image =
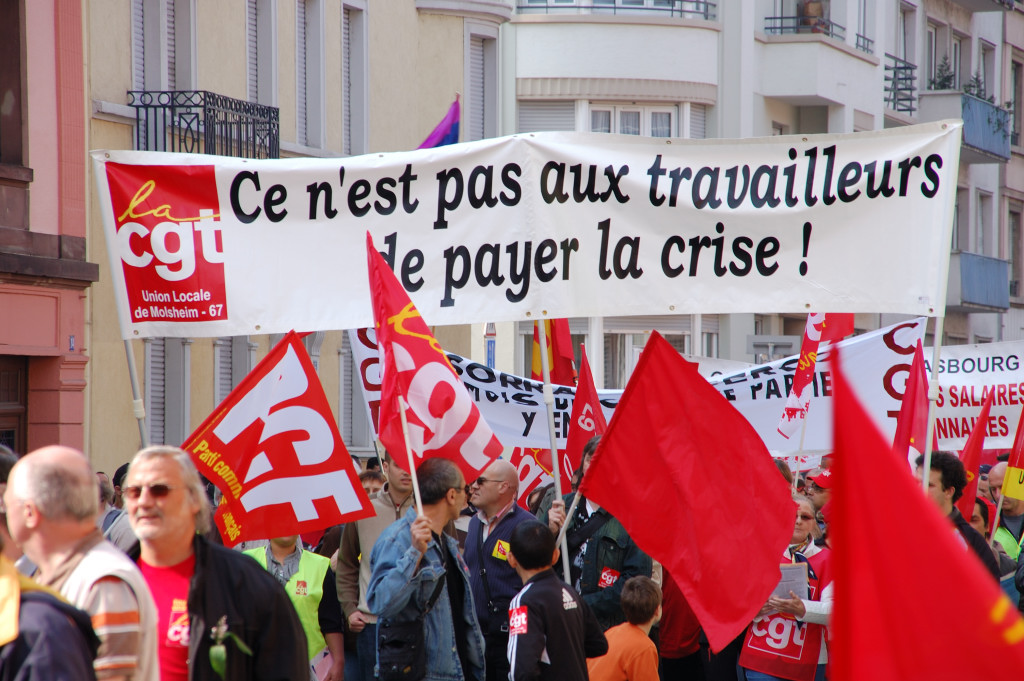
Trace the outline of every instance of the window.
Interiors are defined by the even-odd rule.
[[[463,118],[468,122],[464,138],[470,141],[492,137],[497,134],[498,110],[497,29],[496,25],[466,20],[466,48],[464,77],[467,95],[463,101],[464,111]]]
[[[3,115],[0,115],[0,163],[19,166],[23,165],[23,132],[22,109],[24,101],[23,82],[24,76],[22,46],[22,33],[21,2],[2,2],[0,6],[0,65],[0,92],[4,93]],[[4,222],[8,224],[15,221],[11,219]]]
[[[900,6],[899,13],[897,20],[897,47],[896,56],[905,61],[914,61],[913,57],[916,46],[914,40],[915,11],[912,8]]]
[[[591,132],[612,133],[653,137],[674,137],[679,136],[677,128],[678,110],[673,106],[624,106],[597,104],[591,106]]]
[[[936,26],[929,22],[927,26],[926,37],[925,70],[925,78],[928,85],[928,89],[932,89],[932,82],[935,78],[937,65],[936,53],[937,45],[937,36],[938,30]]]
[[[1020,136],[1022,117],[1022,113],[1021,109],[1022,103],[1022,79],[1024,66],[1021,62],[1013,61],[1011,63],[1010,103],[1011,107],[1011,144],[1016,146],[1020,144]]]
[[[326,143],[326,100],[324,96],[326,89],[324,62],[324,0],[296,0],[296,144],[322,149]]]
[[[247,97],[249,101],[276,107],[278,98],[277,61],[277,3],[272,0],[246,0],[246,53],[247,75]]]
[[[995,73],[995,49],[993,45],[983,42],[981,48],[981,61],[980,70],[983,80],[984,88],[984,92],[979,95],[983,98],[987,99],[995,94],[995,86],[997,81]]]
[[[214,402],[219,405],[227,396],[251,370],[255,363],[256,344],[250,342],[247,336],[223,337],[214,340]]]
[[[367,117],[366,36],[367,25],[365,0],[348,0],[343,4],[342,17],[342,133],[343,154],[354,155],[365,153],[367,146],[366,121]]]
[[[574,131],[576,128],[575,101],[520,101],[518,107],[518,132],[554,131]]]
[[[952,41],[951,58],[950,58],[954,79],[953,88],[960,89],[962,85],[963,61],[963,38],[960,36],[953,36]]]
[[[987,255],[986,249],[991,242],[991,235],[988,233],[991,222],[992,195],[984,192],[979,192],[977,204],[977,220],[975,232],[975,240],[973,252],[980,255]]]
[[[132,0],[131,9],[132,53],[132,87],[137,90],[194,90],[197,81],[196,44],[196,0]]]
[[[181,444],[191,432],[189,416],[191,383],[190,378],[190,340],[178,338],[153,338],[145,340],[145,356],[146,376],[144,396],[150,440],[151,444]]]
[[[1022,278],[1021,267],[1022,244],[1021,240],[1022,216],[1021,207],[1017,204],[1008,214],[1008,246],[1006,256],[1008,262],[1010,295],[1015,297],[1021,295],[1020,282]]]
[[[952,241],[951,247],[953,251],[966,250],[969,239],[967,234],[967,230],[970,222],[967,213],[969,201],[966,189],[958,188],[956,194],[953,218]]]

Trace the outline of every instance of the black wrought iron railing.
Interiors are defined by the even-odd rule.
[[[803,34],[812,33],[823,34],[839,40],[845,40],[845,27],[823,17],[811,16],[774,16],[765,18],[765,33],[772,35],[795,34]]]
[[[885,103],[887,107],[898,112],[913,114],[916,110],[916,65],[890,54],[885,54]]]
[[[517,14],[654,14],[674,17],[711,20],[716,19],[717,2],[711,2],[707,0],[634,0],[591,0],[587,1],[565,0],[518,0]]]
[[[856,36],[855,48],[869,54],[874,54],[874,40],[858,33]]]
[[[129,103],[136,111],[135,149],[140,150],[197,153],[249,158],[280,158],[280,132],[278,108],[235,99],[207,91],[128,91]]]

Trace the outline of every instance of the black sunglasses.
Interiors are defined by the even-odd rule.
[[[150,493],[153,497],[158,499],[166,497],[172,490],[178,489],[178,487],[160,483],[155,484],[138,486],[126,486],[122,488],[122,493],[124,497],[132,500],[136,500],[141,496],[143,489],[148,489]]]

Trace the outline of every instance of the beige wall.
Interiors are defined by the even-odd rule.
[[[372,1],[368,13],[369,150],[377,152],[415,148],[444,115],[456,92],[464,91],[465,20],[458,16],[417,12],[414,2]],[[130,382],[116,314],[109,266],[90,164],[89,171],[89,260],[100,264],[100,279],[89,292],[86,349],[91,358],[86,393],[86,447],[96,467],[111,471],[134,455],[139,443],[138,428],[132,412]],[[245,3],[197,1],[197,87],[240,99],[246,98]],[[92,0],[87,6],[86,26],[88,99],[124,106],[131,84],[130,0]],[[340,153],[342,147],[341,34],[341,2],[325,0],[325,51],[328,152]],[[295,97],[295,2],[277,3],[278,57],[278,97],[282,141],[294,143],[296,136]],[[214,351],[211,339],[194,339],[191,345],[191,428],[198,427],[214,407],[213,382]],[[132,120],[108,114],[94,114],[88,124],[89,149],[132,149]],[[318,372],[335,415],[338,409],[340,331],[330,331],[321,344]],[[445,349],[469,355],[475,346],[471,327],[436,327],[437,335]],[[132,342],[143,393],[145,370],[143,341]],[[251,337],[257,345],[257,362],[270,350],[268,336]]]

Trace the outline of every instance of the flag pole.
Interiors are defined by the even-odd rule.
[[[561,546],[565,538],[569,519],[572,517],[576,510],[581,496],[578,490],[577,490],[570,506],[566,513],[566,521],[562,524],[555,544]],[[567,579],[565,583],[569,583]]]
[[[541,361],[543,385],[543,397],[546,408],[554,485],[556,499],[562,499],[559,453],[557,447],[554,418],[554,406],[553,389],[551,385],[548,355],[548,346],[545,319],[535,321],[541,353]],[[565,582],[569,584],[570,576],[570,567],[566,541],[564,533],[560,531],[561,538],[558,545],[561,549],[563,570]],[[571,516],[567,514],[563,524],[563,528],[567,526]]]
[[[399,396],[400,418],[406,449],[407,459],[412,482],[415,501],[418,515],[423,515],[423,506],[418,481],[417,475],[413,461],[407,418],[406,413],[407,405],[404,397]]]
[[[131,339],[127,339],[123,341],[126,355],[133,398],[133,414],[137,421],[139,430],[141,447],[145,448],[149,446],[149,441],[148,430],[146,426],[146,414],[145,407],[137,374],[135,357]]]
[[[791,469],[792,477],[792,491],[797,492],[797,485],[799,477],[799,455],[803,452],[804,448],[809,408],[809,402],[808,407],[804,414],[801,430],[801,436],[799,446],[797,451],[793,456],[796,471]]]
[[[934,426],[936,415],[936,407],[939,391],[939,381],[938,377],[940,353],[941,349],[944,317],[938,315],[935,319],[935,328],[933,348],[932,374],[929,383],[928,397],[929,403],[928,411],[927,430],[925,438],[925,447],[922,471],[922,489],[927,496],[928,491],[932,453]]]

